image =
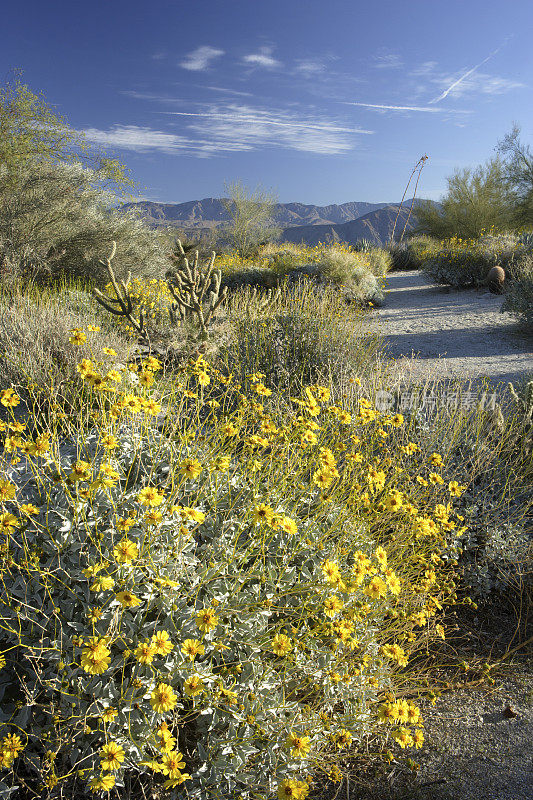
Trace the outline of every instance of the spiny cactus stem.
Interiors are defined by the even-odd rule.
[[[117,282],[111,263],[116,253],[116,242],[113,240],[111,254],[105,261],[99,260],[106,268],[112,285],[117,298],[107,297],[99,289],[93,288],[92,293],[96,300],[108,311],[118,316],[125,316],[139,334],[147,340],[148,336],[144,326],[144,317],[141,310],[138,322],[132,314],[133,304],[128,288],[131,278],[131,271],[129,271],[126,281]]]

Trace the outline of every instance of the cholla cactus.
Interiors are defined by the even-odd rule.
[[[176,271],[169,277],[168,284],[171,293],[175,301],[171,307],[171,320],[176,321],[176,311],[182,321],[188,312],[196,317],[200,328],[200,339],[205,341],[208,337],[208,326],[216,310],[227,296],[227,287],[221,291],[221,270],[214,267],[216,253],[212,253],[210,260],[203,271],[199,266],[199,252],[195,252],[192,264],[187,258],[181,242],[178,238],[176,244],[178,252],[178,258],[181,262]],[[210,288],[207,300],[207,308],[204,307],[204,298]]]
[[[112,285],[115,292],[116,297],[105,296],[99,289],[93,288],[92,293],[96,300],[109,312],[118,316],[124,316],[133,327],[139,333],[139,337],[143,342],[147,342],[149,337],[146,329],[142,309],[139,313],[139,319],[137,320],[132,313],[133,309],[133,302],[128,289],[131,278],[131,272],[129,272],[126,281],[117,281],[111,264],[116,252],[116,242],[113,241],[111,254],[105,261],[100,260],[101,264],[106,267]]]

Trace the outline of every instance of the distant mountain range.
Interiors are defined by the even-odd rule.
[[[387,204],[378,209],[342,224],[324,225],[302,225],[285,228],[281,236],[281,241],[306,244],[312,246],[322,243],[345,243],[353,246],[358,240],[365,239],[375,244],[380,245],[387,243],[391,238],[394,230],[394,240],[398,240],[401,236],[404,229],[406,234],[413,230],[416,224],[416,210],[417,200],[410,214],[410,201],[400,209],[399,204]]]
[[[275,217],[277,224],[284,229],[279,240],[314,245],[320,242],[345,242],[353,245],[358,239],[365,238],[377,244],[383,243],[389,240],[398,210],[399,203],[387,203],[349,202],[337,205],[319,206],[294,202],[278,204]],[[165,204],[148,201],[126,204],[124,208],[138,208],[151,227],[174,227],[192,235],[222,227],[230,218],[221,199],[207,197],[206,199],[174,204]],[[409,211],[411,201],[405,201],[396,227],[395,238],[401,236]],[[416,221],[412,214],[406,230],[411,230]],[[420,201],[415,200],[415,208]]]

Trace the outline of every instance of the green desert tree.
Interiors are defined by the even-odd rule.
[[[108,171],[88,169],[79,163],[56,163],[28,161],[17,168],[17,184],[4,183],[1,177],[7,173],[6,165],[0,165],[0,267],[3,283],[40,283],[73,277],[94,286],[107,278],[100,261],[110,252],[113,241],[117,241],[116,274],[123,279],[131,269],[133,274],[153,277],[162,275],[168,267],[167,250],[158,233],[149,229],[134,209],[116,208],[116,195],[107,189]]]
[[[486,231],[499,231],[508,230],[513,224],[512,206],[506,186],[504,164],[499,158],[494,158],[477,167],[457,170],[447,178],[447,192],[438,205],[426,200],[417,210],[417,233],[426,234],[442,239],[457,236],[464,238],[476,238]]]
[[[504,178],[510,195],[513,208],[513,220],[519,229],[531,229],[533,225],[533,153],[530,146],[520,140],[520,127],[515,123],[510,132],[497,144],[497,151],[503,159],[504,167]]]
[[[228,197],[223,199],[224,206],[229,215],[230,220],[223,233],[226,240],[243,258],[248,256],[261,244],[276,239],[279,235],[280,229],[275,222],[275,218],[278,202],[275,195],[259,186],[251,191],[239,181],[224,185]]]
[[[72,128],[64,118],[54,112],[42,93],[36,94],[21,80],[20,73],[16,72],[14,78],[0,87],[0,163],[3,185],[14,189],[23,178],[25,168],[31,163],[47,164],[66,163],[80,163],[96,170],[115,190],[123,193],[134,184],[126,174],[125,167],[117,160],[108,158],[103,151],[89,143],[83,133]]]

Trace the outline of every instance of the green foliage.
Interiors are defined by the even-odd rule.
[[[223,285],[234,291],[240,287],[252,286],[269,289],[277,285],[281,278],[286,278],[293,283],[305,278],[312,280],[318,286],[323,287],[329,283],[336,285],[345,301],[360,303],[380,303],[383,298],[383,276],[389,267],[390,261],[388,254],[381,248],[372,247],[368,252],[358,252],[341,245],[320,245],[313,248],[292,246],[268,247],[261,250],[257,256],[240,265],[238,257],[228,256],[222,257]]]
[[[297,393],[304,384],[334,381],[339,387],[369,375],[375,369],[376,355],[383,343],[378,336],[363,330],[363,313],[348,309],[343,297],[336,287],[327,284],[318,291],[313,281],[301,279],[282,283],[280,298],[269,306],[266,313],[257,313],[251,298],[249,289],[231,295],[228,307],[228,318],[233,327],[233,337],[228,347],[223,349],[220,355],[226,369],[235,374],[244,384],[247,375],[257,373],[267,374],[272,385],[279,391]]]
[[[340,247],[332,246],[324,249],[319,253],[315,263],[316,269],[321,276],[342,288],[342,294],[348,300],[358,302],[370,301],[376,303],[381,302],[383,297],[382,284],[378,276],[384,274],[378,271],[387,264],[386,257],[380,258],[379,251],[376,247],[371,251],[373,255],[365,252],[355,253]],[[377,274],[372,271],[372,266],[378,270]]]
[[[200,359],[190,366],[167,400],[166,424],[153,424],[161,406],[142,378],[157,369],[152,358],[142,366],[137,391],[128,386],[103,408],[95,426],[63,441],[48,429],[35,439],[7,434],[1,487],[4,499],[0,639],[6,662],[2,701],[3,730],[20,737],[15,756],[2,739],[0,760],[14,789],[21,775],[34,791],[45,785],[52,797],[137,785],[139,793],[176,789],[176,798],[265,798],[298,780],[306,788],[309,774],[339,770],[350,748],[365,747],[369,735],[413,747],[419,716],[416,706],[399,721],[395,704],[387,726],[379,723],[380,702],[404,685],[409,656],[432,642],[438,610],[454,595],[449,569],[437,553],[452,558],[456,547],[452,507],[432,518],[435,500],[448,498],[446,487],[423,493],[410,473],[428,468],[424,463],[398,473],[391,461],[381,460],[379,427],[386,423],[367,400],[356,419],[335,405],[326,413],[330,389],[308,386],[295,410],[281,419],[267,415],[257,401],[270,393],[257,374],[245,392]],[[8,389],[1,394],[2,405],[13,409],[18,398]],[[346,458],[347,430],[355,432],[353,459]],[[419,517],[395,508],[414,501]],[[365,483],[366,492],[353,489],[357,478]],[[92,382],[93,373],[80,371],[83,381]]]
[[[385,276],[392,266],[392,259],[389,251],[385,248],[372,246],[365,251],[370,267],[374,275],[378,277]]]
[[[15,75],[15,80],[0,87],[0,172],[3,188],[15,191],[24,182],[26,171],[31,165],[54,164],[60,162],[83,162],[92,166],[109,182],[122,190],[134,184],[125,174],[125,168],[118,161],[106,158],[104,154],[89,146],[83,134],[70,127],[64,118],[54,113],[42,94],[35,94]]]
[[[439,250],[440,244],[437,240],[429,236],[415,236],[405,241],[397,243],[393,242],[387,248],[391,258],[391,270],[415,270],[421,267],[423,260],[427,260],[431,253]]]
[[[240,182],[224,185],[229,198],[222,200],[231,220],[224,230],[223,235],[230,245],[242,258],[246,258],[257,250],[258,246],[276,238],[280,232],[274,221],[278,199],[272,194],[259,186],[251,191]]]
[[[109,252],[113,241],[117,241],[118,251],[115,263],[115,269],[119,278],[125,277],[130,270],[139,275],[162,274],[168,266],[167,254],[161,245],[157,234],[149,229],[133,210],[120,211],[113,207],[116,197],[105,189],[106,174],[82,167],[79,163],[67,164],[36,163],[29,161],[19,172],[20,180],[16,191],[3,184],[0,189],[0,261],[3,281],[43,282],[66,278],[74,278],[101,286],[106,279],[106,272],[99,260],[102,252]]]
[[[133,345],[109,325],[107,313],[100,309],[87,291],[68,285],[52,291],[0,292],[0,389],[10,386],[15,388],[28,412],[42,419],[54,404],[58,404],[71,415],[78,416],[86,413],[87,394],[80,391],[76,367],[81,356],[105,363],[110,361],[103,351],[104,346],[114,351],[122,363],[126,364]],[[74,329],[87,329],[88,324],[99,327],[100,331],[96,347],[76,346],[70,340]]]
[[[505,271],[509,285],[520,272],[522,262],[528,259],[528,251],[515,235],[505,234],[503,235],[488,235],[475,239],[466,239],[454,238],[440,242],[437,250],[434,246],[427,252],[421,251],[422,269],[434,282],[459,288],[479,287],[485,284],[487,274],[493,266],[500,265]]]
[[[458,170],[447,179],[448,186],[447,193],[440,202],[440,207],[430,202],[421,202],[416,211],[418,233],[428,234],[439,239],[447,239],[452,237],[467,238],[476,238],[490,230],[500,232],[509,229],[512,225],[512,207],[505,187],[503,164],[497,157],[474,169],[469,168]]]
[[[515,316],[528,330],[533,331],[533,258],[531,255],[522,259],[515,271],[514,279],[510,285],[506,289],[504,302],[502,306],[502,312],[508,311]]]
[[[533,223],[533,153],[529,146],[520,141],[520,128],[515,124],[510,132],[498,143],[497,150],[504,160],[504,180],[510,194],[510,198],[513,208],[512,216],[514,224],[519,228],[529,228]]]

